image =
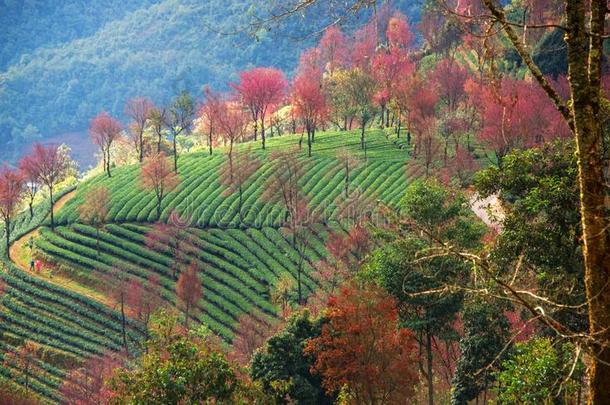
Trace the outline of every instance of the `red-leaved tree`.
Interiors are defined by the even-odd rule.
[[[110,196],[108,189],[102,186],[99,186],[88,191],[85,196],[83,204],[79,208],[80,219],[84,222],[92,226],[96,229],[96,245],[97,255],[99,256],[100,252],[99,235],[101,229],[104,225],[109,208]]]
[[[115,369],[122,366],[124,362],[117,354],[108,352],[100,357],[95,356],[88,359],[82,367],[75,368],[68,373],[60,389],[63,401],[66,405],[102,405],[109,404],[112,397],[112,392],[108,388],[106,383],[112,376]]]
[[[253,174],[261,167],[261,161],[249,150],[238,151],[232,159],[227,159],[224,164],[220,167],[220,175],[219,179],[221,184],[227,188],[227,194],[231,194],[238,193],[238,210],[240,221],[243,221],[243,214],[242,210],[243,202],[243,193],[244,189],[248,184],[252,178]]]
[[[6,239],[6,254],[10,259],[10,243],[11,221],[16,212],[22,197],[24,190],[24,184],[22,175],[16,170],[11,169],[7,166],[0,167],[0,215],[4,222],[4,228]]]
[[[349,57],[349,48],[346,37],[338,26],[334,25],[328,28],[327,28],[319,42],[320,55],[325,65],[326,71],[332,76],[335,70],[344,68],[348,65]]]
[[[213,147],[215,132],[218,131],[218,116],[222,113],[223,103],[222,97],[219,93],[212,91],[210,87],[206,86],[203,91],[205,99],[204,103],[198,113],[199,118],[204,126],[204,131],[207,131],[206,136],[210,156],[213,154]]]
[[[240,97],[242,104],[248,108],[251,114],[254,125],[254,137],[256,141],[259,120],[261,125],[261,134],[262,148],[265,149],[265,119],[270,110],[273,106],[278,105],[283,101],[288,84],[283,72],[277,69],[268,67],[260,67],[239,73],[239,83],[230,85],[236,90]]]
[[[217,121],[220,134],[224,137],[225,141],[229,141],[229,148],[227,153],[229,162],[230,177],[232,178],[234,173],[233,158],[234,144],[243,139],[247,130],[249,123],[247,115],[238,103],[225,101],[222,106],[217,117]]]
[[[40,186],[40,182],[34,165],[32,159],[32,155],[26,155],[20,160],[19,165],[19,169],[21,173],[23,179],[25,183],[25,193],[27,198],[30,216],[31,220],[33,217],[33,206],[34,200],[39,190]]]
[[[323,326],[321,335],[308,342],[305,351],[316,358],[311,370],[322,375],[324,388],[331,394],[347,388],[347,394],[354,403],[363,404],[405,403],[414,395],[414,387],[418,380],[415,341],[411,332],[399,326],[397,305],[395,301],[380,289],[372,287],[360,288],[353,286],[347,286],[342,288],[339,294],[329,300],[327,313],[328,323]]]
[[[322,121],[327,109],[325,95],[322,89],[322,72],[311,68],[301,67],[292,85],[292,94],[291,101],[296,117],[302,121],[307,132],[308,156],[311,157],[312,147],[315,137],[316,126]]]
[[[170,164],[164,153],[162,152],[145,159],[144,164],[141,169],[141,182],[144,189],[154,191],[157,202],[157,219],[160,219],[162,202],[166,194],[174,190],[180,182],[178,175],[171,169]]]
[[[144,97],[136,97],[128,101],[125,107],[125,113],[132,121],[129,127],[130,128],[131,138],[138,157],[139,162],[142,162],[144,158],[144,132],[151,115],[154,105],[150,100]]]
[[[129,307],[132,311],[132,316],[143,324],[145,328],[146,337],[148,337],[148,327],[152,314],[164,304],[161,296],[159,278],[158,274],[150,274],[145,282],[143,282],[135,278],[130,281],[129,289],[127,297],[127,302]]]
[[[103,156],[103,167],[109,177],[111,177],[110,165],[111,155],[111,147],[114,141],[119,137],[122,130],[122,126],[119,121],[110,116],[104,110],[91,120],[89,131],[93,143],[99,147]]]
[[[195,248],[193,245],[193,238],[187,227],[184,227],[185,219],[172,212],[167,223],[158,222],[146,233],[145,244],[148,248],[153,250],[162,254],[167,254],[173,261],[171,269],[173,278],[177,281],[179,269],[184,265],[187,260],[188,256],[195,253]]]
[[[54,188],[58,183],[64,179],[68,172],[69,168],[69,157],[56,145],[52,145],[44,146],[40,144],[35,144],[33,150],[29,156],[30,162],[30,167],[36,178],[48,188],[50,200],[50,222],[51,229],[54,229],[54,205],[53,194]]]
[[[203,297],[203,290],[201,281],[199,277],[199,270],[197,264],[194,262],[188,266],[187,270],[182,272],[176,285],[176,292],[180,302],[182,305],[184,313],[184,326],[188,331],[189,325],[189,318],[191,311]]]

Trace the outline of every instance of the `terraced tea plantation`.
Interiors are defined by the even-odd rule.
[[[182,156],[179,162],[180,186],[163,200],[161,222],[166,222],[173,211],[183,219],[185,261],[198,264],[204,297],[191,313],[191,322],[203,323],[229,344],[234,336],[239,317],[247,312],[265,321],[277,317],[278,307],[271,301],[271,291],[282,274],[287,274],[296,281],[300,255],[293,249],[288,231],[280,226],[286,214],[280,205],[266,201],[262,196],[265,183],[274,169],[268,158],[273,151],[296,147],[298,136],[270,138],[267,150],[261,151],[258,142],[251,147],[263,163],[244,190],[242,216],[238,213],[238,194],[229,195],[219,181],[219,172],[226,157],[221,148],[212,157],[202,151]],[[131,278],[144,281],[154,274],[158,277],[162,301],[169,306],[176,306],[176,275],[173,268],[174,258],[170,249],[153,249],[146,241],[157,220],[154,193],[141,190],[139,166],[126,166],[114,169],[111,179],[102,174],[78,185],[75,194],[56,215],[58,225],[52,232],[45,221],[36,233],[35,246],[38,255],[58,267],[58,274],[72,279],[87,289],[100,293],[104,291],[104,276],[114,269],[119,269]],[[36,276],[5,262],[7,269],[2,274],[5,285],[0,313],[3,349],[17,348],[25,341],[36,342],[45,354],[35,361],[29,387],[51,402],[59,401],[59,388],[66,371],[84,358],[123,347],[119,308],[59,286],[52,278]],[[359,146],[359,133],[317,133],[311,159],[305,155],[305,146],[299,156],[305,174],[299,183],[312,208],[323,211],[322,219],[308,231],[304,265],[303,286],[306,294],[315,290],[317,281],[311,274],[314,265],[327,255],[325,244],[329,232],[347,232],[348,224],[339,220],[339,208],[344,201],[345,171],[336,156],[338,148],[346,148],[361,161],[350,175],[349,190],[371,203],[397,205],[408,182],[406,166],[408,155],[403,141],[388,140],[380,131],[367,132],[366,160]],[[107,222],[101,231],[98,251],[95,229],[79,220],[78,209],[90,189],[101,185],[107,187],[111,196]],[[133,319],[126,324],[130,351],[136,351],[145,333],[144,326]],[[23,373],[5,361],[0,368],[2,375],[15,378],[21,384],[25,383]],[[24,228],[16,238],[30,231]],[[250,147],[243,143],[238,149]]]

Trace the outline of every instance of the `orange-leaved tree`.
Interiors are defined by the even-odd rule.
[[[79,208],[79,214],[82,221],[91,225],[96,229],[96,248],[98,257],[100,253],[99,234],[100,230],[104,225],[108,211],[110,197],[108,189],[105,187],[101,186],[93,189],[87,192],[84,203]]]
[[[144,164],[141,170],[141,179],[142,185],[145,189],[154,191],[157,202],[157,219],[159,219],[161,215],[161,204],[166,194],[174,190],[180,182],[178,175],[172,170],[168,161],[164,153],[162,152],[145,159]]]
[[[203,291],[201,281],[198,274],[199,270],[196,263],[192,262],[186,270],[181,273],[176,286],[176,293],[183,307],[185,317],[184,320],[186,329],[188,330],[189,317],[191,309],[196,306],[198,302],[203,296]]]
[[[328,323],[324,325],[320,336],[309,341],[305,351],[316,358],[312,369],[323,376],[323,387],[330,393],[342,390],[354,404],[408,403],[414,392],[414,387],[418,379],[415,341],[411,332],[398,326],[398,311],[395,300],[378,288],[370,287],[362,288],[349,285],[343,287],[338,295],[329,300],[327,313]]]

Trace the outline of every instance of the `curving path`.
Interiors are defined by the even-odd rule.
[[[45,281],[75,292],[108,306],[112,308],[113,302],[104,295],[92,289],[87,288],[71,279],[62,275],[54,274],[47,270],[43,269],[40,273],[30,270],[30,254],[28,244],[30,238],[36,238],[39,234],[39,226],[12,243],[10,247],[10,252],[11,262],[23,271],[34,277],[39,278]],[[76,189],[63,196],[55,202],[54,207],[56,213],[70,200],[76,195]]]

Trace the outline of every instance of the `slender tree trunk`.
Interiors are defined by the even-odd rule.
[[[49,186],[50,204],[50,209],[51,225],[51,229],[54,230],[54,210],[53,191],[53,187],[51,186]]]
[[[126,354],[127,353],[129,353],[127,342],[126,331],[126,320],[124,308],[124,297],[121,297],[121,304],[120,302],[121,308],[121,320],[122,332],[123,342]]]
[[[312,127],[312,143],[315,143],[315,137],[316,127],[314,124]]]
[[[139,133],[139,162],[142,163],[144,155],[143,150],[143,128]]]
[[[348,117],[346,117],[348,116],[344,117],[344,123],[343,128],[340,129],[343,131],[347,131],[348,125]]]
[[[174,170],[175,173],[178,173],[178,167],[177,158],[178,160],[177,153],[177,142],[176,138],[177,138],[176,134],[174,134],[173,139],[173,144]]]
[[[366,122],[364,121],[362,122],[361,135],[361,149],[364,150],[365,148],[365,130]]]
[[[213,136],[212,128],[210,126],[210,128],[209,132],[208,137],[209,155],[212,156],[213,152],[212,140]]]
[[[229,155],[229,160],[230,176],[230,180],[232,183],[233,179],[233,154],[232,156],[233,148],[233,139],[230,140]]]
[[[160,153],[161,151],[162,135],[160,130],[157,135],[158,135],[157,146],[157,153]]]
[[[261,118],[261,133],[262,149],[264,150],[266,146],[265,132],[265,128],[264,115],[262,115]]]
[[[308,152],[308,157],[311,157],[312,143],[312,133],[311,126],[309,125],[307,125],[307,134]]]
[[[100,239],[99,230],[99,226],[96,226],[96,252],[98,257],[100,254]]]
[[[189,327],[189,318],[190,308],[190,304],[187,299],[185,305],[185,327],[188,331]]]
[[[7,216],[5,219],[5,227],[6,247],[6,254],[8,259],[10,260],[10,230],[11,222],[9,217]]]
[[[346,174],[345,179],[344,190],[346,199],[348,197],[349,179],[349,165],[346,161],[345,168]]]
[[[401,129],[401,121],[400,116],[397,121],[397,139],[400,139]]]
[[[431,332],[427,326],[426,335],[427,372],[428,388],[428,405],[434,405],[434,399],[433,378],[433,362],[432,349],[432,345],[431,340],[432,342]]]
[[[32,360],[26,357],[25,361],[26,363],[24,368],[25,384],[25,391],[27,395],[29,392],[30,369],[30,361]],[[30,356],[28,355],[27,355],[25,356]]]
[[[254,141],[257,141],[258,129],[258,118],[256,115],[254,118]]]
[[[240,182],[239,187],[239,199],[238,208],[239,212],[240,222],[243,222],[243,215],[242,211],[243,199],[243,194],[242,185]]]
[[[386,112],[386,124],[385,126],[389,128],[390,126],[390,109],[388,108]]]
[[[157,199],[157,221],[161,220],[160,219],[161,213],[162,195],[159,193],[158,192]]]
[[[33,203],[34,199],[33,197],[31,198],[30,199],[28,204],[29,206],[30,220],[34,219],[33,218]]]
[[[110,164],[110,144],[107,149],[106,170],[109,178],[111,177]]]
[[[384,129],[384,125],[385,117],[384,113],[385,111],[385,106],[383,105],[381,105],[381,111],[380,120],[379,124],[382,129]]]

